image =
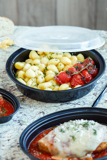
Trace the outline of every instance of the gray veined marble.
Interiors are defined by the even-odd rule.
[[[96,85],[90,93],[83,97],[74,101],[67,102],[63,103],[45,103],[34,100],[31,99],[25,96],[20,92],[19,91],[16,86],[11,80],[6,73],[5,68],[6,61],[11,54],[18,49],[20,48],[15,45],[14,45],[5,50],[0,49],[0,87],[9,91],[15,95],[19,99],[20,103],[20,108],[16,115],[14,116],[12,120],[4,124],[0,124],[0,160],[27,160],[29,159],[21,150],[19,146],[19,138],[23,130],[31,123],[41,117],[50,113],[51,113],[65,109],[81,107],[91,107],[93,103],[98,96],[100,94],[104,87],[107,82],[107,68],[106,70],[102,77],[97,81]],[[101,54],[104,58],[107,65],[107,31],[94,31],[99,34],[104,38],[106,42],[104,46],[98,49],[97,49]],[[25,27],[17,26],[19,27],[15,27],[15,30],[13,35],[9,36],[7,36],[14,40],[15,40],[19,34],[27,29],[29,29],[29,27]],[[107,110],[107,94],[106,92],[97,106],[99,108],[106,108]]]

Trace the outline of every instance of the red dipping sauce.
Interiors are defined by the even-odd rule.
[[[13,113],[14,112],[14,108],[7,100],[3,99],[2,95],[0,93],[0,117],[8,116],[9,115]]]

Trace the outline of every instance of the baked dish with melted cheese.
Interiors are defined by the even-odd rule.
[[[31,143],[29,149],[29,153],[30,153],[37,158],[45,160],[53,159],[58,160],[93,160],[98,158],[103,157],[107,155],[107,126],[100,124],[99,123],[92,120],[86,120],[80,119],[82,120],[77,120],[66,122],[56,127],[49,129],[46,130],[39,134]]]

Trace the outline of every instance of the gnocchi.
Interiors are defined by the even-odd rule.
[[[57,84],[57,83],[54,78],[55,76],[56,75],[63,71],[65,71],[74,65],[75,63],[84,61],[84,57],[81,53],[76,56],[69,53],[68,52],[64,53],[57,53],[38,51],[37,52],[33,50],[29,53],[29,55],[28,59],[25,60],[25,62],[17,62],[15,63],[15,67],[17,70],[15,74],[16,79],[25,85],[35,88],[43,90],[52,91],[59,91],[63,90],[72,89],[70,85],[70,83],[61,84]]]

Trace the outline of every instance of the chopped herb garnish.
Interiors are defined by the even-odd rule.
[[[77,123],[75,123],[75,126],[77,126]]]
[[[69,130],[69,127],[67,127],[65,128]]]
[[[83,128],[84,126],[87,130],[88,129],[89,123],[90,122],[86,122],[83,124]]]
[[[77,128],[73,127],[74,130],[77,130]]]
[[[8,112],[6,111],[6,110],[2,112],[4,113]]]
[[[70,138],[71,136],[74,142],[76,140],[75,136],[71,135],[70,134]]]
[[[91,125],[95,125],[95,123],[91,123]]]
[[[45,67],[44,72],[48,70],[47,67]]]
[[[64,133],[65,132],[61,127],[60,132]]]
[[[55,75],[58,75],[57,71],[56,73],[55,71]]]
[[[54,84],[52,85],[53,87],[58,86],[57,84]]]
[[[97,135],[97,131],[94,129],[92,130],[94,131],[93,134],[96,135]]]
[[[53,58],[51,56],[47,58],[50,60]]]

